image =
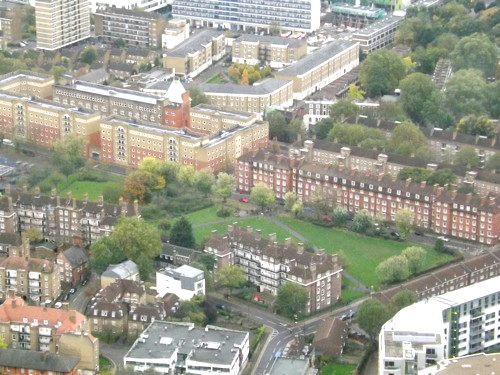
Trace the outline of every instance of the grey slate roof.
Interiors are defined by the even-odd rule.
[[[123,279],[135,273],[139,272],[137,264],[130,260],[128,260],[119,264],[109,265],[105,272],[101,275],[105,277],[110,277],[114,278]]]
[[[16,233],[0,233],[0,244],[7,244],[11,245],[18,246],[22,244],[21,237]]]
[[[88,257],[84,249],[78,246],[73,246],[63,252],[66,257],[71,263],[74,266],[78,266],[87,262],[88,261]]]
[[[283,80],[272,78],[268,78],[257,84],[255,84],[252,86],[233,84],[199,84],[198,87],[200,91],[205,93],[224,94],[258,95],[262,95],[269,94],[291,83],[291,81]]]
[[[102,80],[106,80],[110,77],[109,73],[102,67],[98,69],[92,70],[88,73],[77,78],[81,81],[96,83],[100,82]]]
[[[184,57],[191,53],[194,53],[200,50],[202,46],[203,46],[210,42],[215,38],[220,37],[221,33],[214,30],[205,30],[189,38],[178,46],[167,53],[167,56],[176,57]]]
[[[328,60],[334,56],[358,43],[353,41],[335,41],[320,49],[310,54],[299,60],[294,64],[276,73],[277,76],[297,76],[302,75]]]
[[[168,243],[163,243],[162,246],[162,254],[167,255],[173,256],[175,252],[175,254],[186,257],[190,257],[194,254],[196,254],[200,253],[200,251],[193,249],[179,246]]]
[[[19,349],[2,349],[0,352],[0,366],[10,367],[14,367],[44,371],[59,372],[64,373],[69,372],[74,369],[80,361],[78,358],[64,355],[58,355]]]

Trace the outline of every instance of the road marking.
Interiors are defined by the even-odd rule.
[[[271,334],[271,339],[275,338],[279,333],[276,329],[273,329],[273,332]]]

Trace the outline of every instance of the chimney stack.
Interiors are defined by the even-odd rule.
[[[34,193],[35,197],[39,197],[40,195],[40,188],[39,186],[35,186],[34,191]]]
[[[272,242],[276,242],[277,239],[276,234],[277,233],[271,233],[273,234],[269,234],[269,241]]]
[[[25,193],[29,192],[28,191],[28,187],[25,183],[22,187],[22,191]]]
[[[284,240],[284,245],[289,246],[291,245],[292,241],[293,240],[289,237]]]
[[[425,188],[427,186],[427,182],[426,181],[422,181],[420,184],[421,189],[422,188]]]
[[[11,186],[10,184],[6,184],[4,190],[5,188],[5,194],[6,196],[10,196],[11,194]]]
[[[98,198],[98,204],[99,206],[103,206],[104,202],[104,198],[103,195],[99,195]]]
[[[15,298],[15,291],[13,289],[9,289],[8,292],[8,297],[12,299]]]
[[[135,216],[139,216],[139,206],[138,201],[136,198],[133,203],[134,208],[134,212]]]
[[[85,192],[83,195],[83,203],[86,203],[84,204],[88,203],[88,192]]]
[[[51,191],[51,197],[54,198],[57,196],[57,190],[56,188],[52,188]]]
[[[411,185],[412,181],[412,180],[411,178],[407,178],[405,182],[405,186],[408,187]]]
[[[72,200],[72,191],[67,191],[67,192],[66,194],[68,203],[67,204]]]
[[[255,238],[258,242],[259,241],[262,239],[262,230],[260,229],[256,229],[255,232]]]

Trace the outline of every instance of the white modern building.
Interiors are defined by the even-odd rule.
[[[171,4],[172,0],[90,0],[92,13],[94,13],[98,10],[104,10],[109,7],[129,9],[139,9],[150,12],[160,10],[167,7],[168,4]]]
[[[451,359],[440,361],[437,365],[423,369],[418,372],[418,375],[469,375],[473,374],[478,375],[485,375],[500,374],[500,353],[495,353],[489,354],[482,353]]]
[[[89,0],[35,0],[35,13],[37,37],[37,48],[45,50],[56,50],[69,45],[73,44],[90,37],[90,9]]]
[[[423,300],[401,310],[390,320],[383,325],[379,337],[379,375],[394,375],[415,374],[419,371],[435,365],[440,361],[482,352],[500,343],[500,322],[499,318],[500,292],[500,277],[495,277],[479,283],[438,296]]]
[[[286,7],[280,0],[237,0],[233,1],[223,0],[174,0],[172,6],[173,16],[187,19],[196,25],[236,30],[264,30],[268,31],[274,27],[284,30],[311,32],[317,30],[320,26],[320,0],[291,0],[286,2]]]
[[[157,271],[156,276],[156,286],[158,294],[163,297],[165,294],[170,293],[177,295],[181,301],[189,300],[196,295],[205,295],[205,284],[204,273],[203,271],[188,265],[184,265],[178,268],[168,268]]]
[[[148,326],[135,342],[125,356],[123,363],[125,367],[130,367],[136,372],[144,372],[149,370],[163,374],[178,374],[185,373],[197,375],[212,375],[218,373],[223,373],[229,375],[238,375],[247,362],[249,351],[249,332],[231,330],[213,326],[195,327],[194,323],[178,323],[155,321]]]
[[[190,32],[190,23],[183,19],[173,19],[169,20],[168,24],[164,31],[162,35],[162,48],[166,49],[170,49],[174,48],[189,38]]]

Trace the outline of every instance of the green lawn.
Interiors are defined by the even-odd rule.
[[[206,82],[206,83],[213,84],[217,84],[226,83],[228,82],[226,78],[220,73],[216,73],[208,78]]]
[[[267,236],[272,233],[276,233],[278,241],[282,241],[288,237],[293,237],[286,231],[272,222],[266,217],[251,217],[249,218],[229,218],[227,222],[215,224],[200,226],[193,229],[196,242],[200,243],[204,238],[209,236],[212,230],[217,230],[218,235],[227,233],[227,226],[237,221],[240,226],[251,226],[254,230],[258,229],[262,230],[262,235]],[[218,220],[222,220],[221,218],[217,218]]]
[[[280,216],[280,220],[292,229],[306,237],[309,241],[318,247],[325,248],[327,253],[335,253],[340,251],[344,252],[349,261],[348,272],[365,285],[369,287],[373,285],[374,287],[381,285],[375,272],[377,265],[382,261],[393,255],[398,254],[407,247],[413,245],[412,243],[381,239],[359,235],[349,231],[335,228],[327,228],[319,226],[287,216]],[[453,256],[438,253],[429,247],[424,247],[427,251],[427,257],[424,267],[428,267],[436,263],[445,262],[451,260]]]
[[[105,188],[110,185],[114,185],[114,182],[106,182],[84,181],[75,181],[60,193],[61,197],[66,197],[66,193],[71,190],[72,196],[80,200],[83,198],[84,193],[88,193],[88,197],[90,201],[97,201],[99,196],[102,195]]]
[[[351,364],[345,364],[333,363],[324,367],[321,371],[320,375],[350,375],[356,368],[356,366]]]
[[[347,289],[342,289],[341,294],[341,298],[342,302],[347,303],[351,302],[357,299],[364,297],[366,294],[363,293],[358,291]]]

